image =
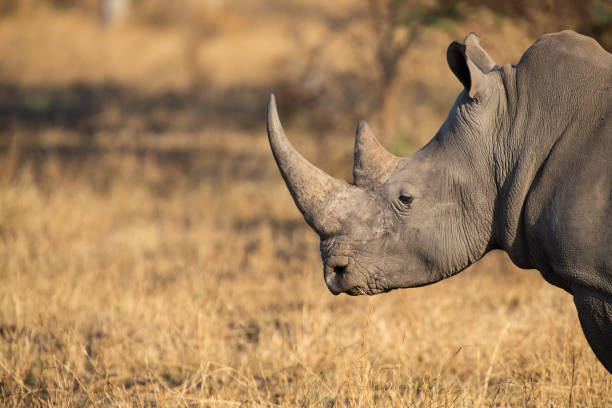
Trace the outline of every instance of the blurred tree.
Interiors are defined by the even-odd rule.
[[[116,23],[125,17],[129,9],[131,1],[129,0],[100,0],[100,18],[101,22],[104,26],[108,26]]]
[[[612,47],[612,0],[519,0],[510,2],[506,0],[462,0],[466,6],[481,6],[486,7],[493,11],[512,18],[524,19],[530,23],[529,27],[535,37],[547,32],[554,32],[566,29],[570,29],[593,37],[609,51]],[[444,7],[452,7],[457,3],[452,0],[439,0]]]
[[[367,15],[374,37],[374,52],[379,74],[379,97],[377,103],[377,107],[380,114],[383,132],[382,139],[386,142],[391,142],[396,135],[396,104],[398,93],[398,71],[402,59],[418,38],[423,27],[435,25],[443,19],[455,19],[459,17],[456,3],[445,0],[365,0],[367,8]]]
[[[379,96],[377,104],[386,143],[396,135],[396,111],[398,68],[403,57],[418,37],[422,27],[438,25],[442,19],[459,20],[467,17],[466,11],[476,7],[486,7],[494,12],[511,18],[527,20],[534,36],[549,32],[570,29],[592,36],[608,50],[612,47],[612,0],[519,0],[511,2],[503,0],[366,0],[366,17],[370,22],[374,38],[375,58],[379,72]]]
[[[368,16],[375,39],[375,58],[379,71],[379,81],[380,85],[378,107],[380,111],[383,133],[382,137],[388,142],[396,134],[396,120],[395,122],[397,91],[397,83],[399,63],[419,34],[420,23],[416,9],[420,5],[417,0],[365,0],[367,4]]]

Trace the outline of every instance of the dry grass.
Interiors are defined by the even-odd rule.
[[[48,180],[43,188],[30,180],[27,169],[0,190],[1,239],[0,244],[0,405],[9,406],[117,405],[122,406],[492,406],[609,406],[612,402],[612,380],[595,359],[581,334],[571,297],[545,283],[536,272],[510,269],[505,261],[494,256],[457,277],[433,286],[368,298],[332,297],[322,282],[316,236],[305,227],[277,176],[250,182],[236,181],[223,185],[181,183],[163,192],[156,188],[161,167],[150,161],[121,158],[116,165],[99,161],[94,167],[117,166],[123,176],[101,190],[87,177],[53,179],[53,164],[42,170]]]
[[[262,123],[237,131],[232,123],[206,122],[203,128],[184,110],[128,111],[120,98],[104,104],[96,115],[71,127],[61,121],[13,122],[0,130],[0,407],[86,406],[176,407],[268,406],[569,407],[612,406],[612,378],[595,359],[582,334],[571,297],[544,282],[537,272],[516,270],[500,254],[492,254],[467,272],[430,287],[398,291],[374,297],[331,296],[323,283],[317,238],[302,221],[273,164]],[[79,16],[46,11],[44,15],[17,15],[0,22],[1,73],[3,81],[23,87],[111,82],[150,92],[188,87],[190,70],[183,31],[177,28],[121,27],[112,33],[93,28]],[[247,60],[283,52],[287,40],[272,42],[279,32],[310,19],[286,15],[277,27],[244,24],[259,6],[250,1],[241,15],[233,15],[227,37],[223,31],[197,48],[198,63],[215,86],[267,81],[271,70],[268,59],[251,64]],[[403,126],[414,145],[433,135],[458,88],[444,64],[444,50],[450,38],[459,38],[470,29],[458,27],[459,34],[434,31],[406,57]],[[348,175],[352,132],[314,139],[299,126],[299,115],[288,128],[291,138],[305,155],[340,176]],[[476,17],[493,56],[502,61],[515,61],[529,40],[518,24],[498,24],[486,13]],[[311,41],[326,35],[312,22]],[[36,26],[45,46],[40,50],[31,31]],[[330,46],[327,58],[343,46],[342,39]],[[85,52],[98,39],[101,55]],[[286,63],[279,75],[295,75]],[[290,58],[297,58],[300,49],[292,46]],[[76,148],[76,154],[66,156],[65,148]],[[343,56],[335,68],[347,68]],[[154,131],[144,125],[160,122]],[[10,53],[16,44],[22,52]]]

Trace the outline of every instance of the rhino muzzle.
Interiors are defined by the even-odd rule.
[[[271,148],[277,165],[295,203],[307,222],[321,237],[322,242],[337,242],[338,237],[349,235],[356,225],[359,230],[370,214],[367,209],[372,201],[371,195],[368,191],[384,181],[389,174],[398,164],[400,159],[387,151],[377,140],[366,123],[362,121],[358,126],[355,139],[353,175],[355,183],[351,184],[332,177],[309,162],[291,145],[286,136],[279,119],[274,95],[270,95],[268,107],[268,135]],[[370,285],[367,271],[363,270],[347,248],[341,250],[322,247],[325,281],[332,294],[346,293],[352,295],[378,293],[386,289]]]
[[[324,263],[324,273],[325,281],[330,291],[335,295],[337,295],[352,288],[347,286],[347,282],[349,259],[347,256],[332,256]]]

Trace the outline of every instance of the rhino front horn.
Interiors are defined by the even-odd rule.
[[[321,236],[331,236],[339,230],[339,220],[342,214],[341,202],[340,198],[344,196],[350,186],[345,182],[332,177],[316,167],[305,159],[289,142],[282,127],[278,114],[274,95],[271,93],[269,100],[267,126],[269,141],[276,163],[295,203],[309,225]]]
[[[374,135],[366,122],[362,121],[357,128],[355,140],[353,175],[355,184],[359,186],[365,186],[374,182],[381,181],[392,169],[396,167],[400,159],[385,149],[379,142]]]

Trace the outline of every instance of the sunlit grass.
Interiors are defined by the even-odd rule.
[[[123,177],[98,191],[88,170],[72,180],[48,178],[45,187],[34,183],[26,168],[0,189],[0,278],[0,404],[4,406],[93,405],[148,406],[223,406],[227,405],[336,406],[569,406],[608,406],[612,401],[610,377],[595,359],[582,336],[570,296],[544,282],[535,271],[516,271],[498,256],[485,259],[481,265],[438,285],[367,298],[333,297],[322,282],[317,239],[301,219],[277,176],[250,182],[237,181],[220,189],[205,183],[195,186],[178,184],[160,195],[154,175],[165,170],[152,163],[126,161]]]

